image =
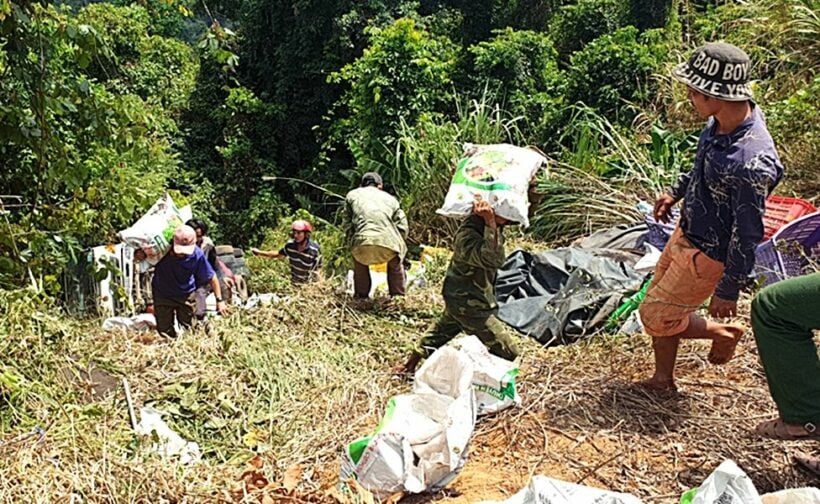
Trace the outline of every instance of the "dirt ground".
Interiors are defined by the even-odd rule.
[[[662,397],[632,386],[632,381],[646,376],[651,370],[649,339],[644,336],[627,337],[541,350],[524,360],[518,382],[523,405],[479,421],[464,471],[443,491],[436,494],[405,496],[400,502],[407,504],[433,502],[466,503],[507,498],[526,485],[530,477],[537,474],[576,483],[633,494],[648,503],[677,503],[684,491],[697,486],[725,459],[732,459],[748,473],[761,494],[786,488],[817,486],[820,481],[794,464],[791,456],[797,453],[820,453],[817,441],[787,442],[761,439],[751,432],[757,423],[775,414],[751,336],[747,334],[733,361],[722,367],[706,363],[707,343],[682,344],[678,367],[679,393]],[[322,471],[327,490],[336,483],[338,466]]]

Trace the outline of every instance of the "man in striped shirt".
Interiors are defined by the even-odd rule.
[[[292,284],[303,284],[318,279],[320,262],[320,245],[309,237],[313,227],[305,220],[297,220],[292,223],[292,240],[288,241],[280,251],[263,251],[253,247],[251,251],[256,255],[275,258],[289,258]]]

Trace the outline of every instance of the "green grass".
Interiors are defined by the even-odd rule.
[[[351,306],[350,299],[331,290],[309,286],[280,303],[250,312],[240,311],[171,342],[142,343],[131,334],[101,331],[98,320],[72,321],[33,294],[2,292],[2,305],[8,315],[0,322],[3,356],[0,375],[0,501],[29,501],[32,496],[42,496],[42,502],[68,501],[72,494],[89,501],[123,502],[210,495],[227,497],[246,460],[262,453],[268,478],[274,482],[293,464],[332,466],[344,445],[369,430],[377,422],[387,398],[406,386],[391,380],[389,369],[409,350],[435,314],[434,287],[412,294],[400,308],[377,303],[363,308]],[[200,443],[204,461],[199,466],[181,467],[162,461],[148,449],[149,441],[137,439],[130,427],[120,378],[129,380],[136,408],[149,405],[168,413],[165,421],[185,438]],[[89,381],[83,371],[95,369],[111,377],[113,386],[98,396],[88,396]],[[39,425],[46,429],[44,441],[38,445],[36,436],[13,442]],[[320,482],[307,479],[303,491],[315,489]]]

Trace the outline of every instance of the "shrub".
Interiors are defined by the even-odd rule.
[[[472,58],[472,76],[474,96],[480,96],[481,90],[490,90],[511,115],[521,115],[531,127],[531,143],[543,145],[546,138],[555,138],[562,112],[566,80],[564,73],[558,69],[556,58],[557,54],[548,36],[530,31],[516,31],[508,29],[496,31],[494,37],[469,48]]]
[[[666,49],[661,40],[661,31],[653,30],[640,34],[635,27],[629,26],[617,30],[612,34],[602,36],[588,44],[585,48],[572,56],[569,74],[569,96],[573,101],[582,102],[598,110],[610,118],[628,122],[635,114],[625,105],[646,103],[652,97],[653,87],[650,78],[666,59]]]
[[[775,102],[764,108],[770,130],[785,164],[788,168],[786,176],[787,184],[794,190],[805,195],[817,194],[820,189],[820,177],[817,170],[820,165],[820,76],[815,76],[812,82],[783,99]]]
[[[110,49],[110,58],[97,58],[89,70],[91,75],[103,81],[117,76],[121,67],[139,59],[139,44],[141,39],[146,36],[150,22],[148,14],[144,8],[138,5],[116,6],[109,3],[93,3],[79,10],[76,17],[78,23],[89,25],[100,34],[103,44]]]
[[[340,121],[335,136],[336,140],[349,145],[358,161],[363,156],[375,160],[381,160],[395,142],[401,120],[412,126],[420,114],[434,110],[450,100],[451,71],[455,63],[456,48],[449,39],[432,35],[417,28],[414,20],[403,18],[385,28],[369,28],[370,44],[361,57],[332,75],[329,80],[349,86],[338,105],[348,110],[348,116]]]
[[[602,35],[608,34],[627,24],[628,12],[628,4],[621,0],[581,0],[577,3],[561,7],[550,24],[550,33],[553,39],[560,58],[564,61],[568,61],[571,55]]]
[[[59,274],[79,249],[112,240],[116,231],[132,223],[132,219],[151,204],[163,191],[167,177],[179,168],[168,138],[176,126],[161,110],[146,106],[146,101],[134,94],[121,92],[88,76],[99,62],[114,62],[119,57],[133,57],[145,32],[145,18],[139,8],[117,8],[101,5],[89,6],[78,19],[100,26],[100,31],[50,7],[39,4],[22,4],[0,23],[1,65],[15,69],[0,80],[0,116],[0,150],[5,164],[0,179],[0,194],[20,196],[21,205],[5,213],[3,238],[0,242],[0,283],[6,286],[36,283],[51,294],[59,290]]]
[[[642,30],[665,27],[670,19],[675,15],[675,10],[678,6],[678,0],[629,0],[630,8],[629,17],[632,24]]]

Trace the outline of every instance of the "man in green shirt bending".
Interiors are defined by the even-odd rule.
[[[405,295],[405,276],[402,264],[407,251],[405,240],[408,230],[407,219],[396,198],[383,190],[383,182],[381,176],[376,173],[370,172],[363,175],[360,187],[349,192],[346,196],[347,239],[351,250],[354,262],[354,298],[368,298],[371,287],[371,280],[369,266],[378,264],[387,263],[387,281],[390,296]]]

